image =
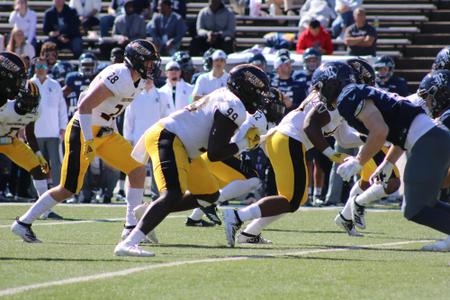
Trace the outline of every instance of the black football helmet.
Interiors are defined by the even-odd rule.
[[[158,79],[161,71],[160,68],[161,60],[158,52],[153,43],[143,39],[138,39],[129,43],[126,47],[124,52],[125,56],[124,60],[126,65],[130,68],[135,70],[139,74],[142,79],[149,79],[154,80]],[[147,60],[152,62],[150,65],[146,66]]]
[[[247,64],[242,64],[237,66],[236,66],[230,70],[227,86],[231,92],[233,92],[243,103],[247,111],[252,114],[262,107],[269,94],[269,88],[270,84],[267,75],[259,68],[253,65]]]
[[[81,54],[79,58],[79,71],[82,75],[84,77],[92,77],[95,75],[97,68],[98,62],[97,58],[94,54],[90,52],[86,52],[86,53]]]
[[[52,68],[50,73],[51,77],[59,82],[61,86],[65,86],[65,81],[67,74],[74,71],[75,69],[73,65],[67,61],[58,61]]]
[[[207,72],[211,71],[212,67],[213,59],[212,61],[212,57],[213,53],[217,50],[214,48],[209,48],[208,50],[204,52],[203,57],[203,69],[206,73]]]
[[[194,67],[192,59],[190,55],[187,51],[176,51],[172,56],[172,60],[176,62],[180,65],[182,71],[185,72],[192,72],[194,69]]]
[[[353,58],[355,59],[351,59],[347,60],[347,64],[352,68],[355,75],[356,83],[361,84],[366,84],[371,86],[375,86],[375,81],[376,77],[375,72],[372,66],[366,61],[362,59],[358,58]]]
[[[284,115],[285,111],[285,106],[283,102],[283,96],[282,92],[278,89],[274,87],[270,87],[269,93],[264,103],[262,110],[266,117],[267,121],[276,124],[280,122]]]
[[[21,58],[15,54],[11,52],[0,52],[0,107],[9,99],[14,99],[17,95],[20,89],[25,86],[27,76],[26,72],[25,65]]]
[[[20,90],[16,98],[15,103],[15,108],[16,112],[23,115],[27,113],[31,113],[36,112],[39,105],[40,99],[40,94],[38,86],[29,79],[26,83],[25,87]]]
[[[441,49],[437,55],[434,62],[432,66],[432,70],[450,70],[450,48],[448,47]]]
[[[429,107],[433,117],[437,117],[446,109],[450,106],[450,70],[438,70],[430,73],[425,76],[419,85],[417,93],[422,99],[424,99]]]
[[[122,63],[124,60],[124,51],[123,49],[119,47],[116,47],[111,50],[110,59],[112,63]]]

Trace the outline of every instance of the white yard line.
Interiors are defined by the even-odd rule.
[[[255,259],[267,259],[289,255],[290,256],[299,256],[311,254],[348,251],[353,250],[357,250],[363,248],[374,248],[392,246],[397,246],[409,244],[431,242],[428,240],[412,240],[408,241],[404,241],[378,244],[359,245],[348,248],[344,248],[312,249],[293,252],[289,252],[269,254],[265,255],[245,256],[226,257],[195,260],[177,261],[173,262],[156,264],[145,266],[125,269],[123,270],[69,278],[60,280],[52,281],[29,285],[22,286],[0,290],[0,297],[13,295],[31,290],[56,286],[60,286],[77,283],[88,282],[121,276],[125,276],[136,273],[157,269],[167,268],[185,265],[222,262],[227,261],[237,261]]]

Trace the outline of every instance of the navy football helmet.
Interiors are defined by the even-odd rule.
[[[217,50],[214,48],[209,48],[208,50],[204,52],[203,57],[203,69],[206,73],[207,72],[211,71],[212,67],[213,60],[212,59],[212,54]]]
[[[449,107],[450,103],[450,70],[438,70],[430,73],[425,76],[421,82],[418,89],[417,93],[421,98],[425,100],[427,104],[430,108],[433,117],[438,117],[445,109]]]
[[[312,75],[311,88],[317,90],[320,96],[320,101],[324,102],[328,107],[336,101],[343,88],[347,85],[356,82],[354,73],[351,67],[347,63],[341,62],[328,62],[321,65]]]
[[[376,77],[375,72],[373,68],[368,62],[364,60],[359,58],[354,58],[356,59],[351,59],[347,60],[347,64],[352,68],[355,75],[356,83],[361,84],[366,84],[371,86],[375,86],[375,81]]]
[[[262,53],[256,53],[249,59],[248,63],[251,64],[255,65],[259,67],[264,71],[266,70],[267,65],[267,61]]]
[[[79,58],[79,71],[82,75],[84,77],[92,77],[95,75],[97,68],[98,62],[97,58],[94,54],[90,52],[86,52],[86,53],[81,54]]]
[[[172,57],[172,60],[177,62],[180,66],[182,71],[187,72],[191,71],[191,73],[194,69],[193,63],[192,59],[190,55],[187,51],[178,51],[174,53]]]
[[[70,63],[67,61],[58,61],[53,67],[51,70],[51,77],[60,83],[61,87],[65,85],[65,81],[67,74],[74,71],[74,66]]]
[[[310,74],[312,73],[320,66],[321,62],[321,53],[315,48],[308,48],[304,51],[303,56],[303,61],[305,68],[309,73]],[[311,58],[316,58],[316,60],[311,61]]]
[[[125,56],[124,60],[126,65],[130,68],[135,70],[139,74],[142,79],[149,79],[154,80],[158,79],[161,71],[160,68],[161,60],[158,52],[154,44],[146,40],[142,39],[138,39],[129,43],[126,47],[124,52]],[[147,60],[153,62],[149,65],[146,65]]]
[[[264,103],[262,110],[266,117],[267,121],[276,124],[280,122],[284,115],[285,111],[285,106],[283,102],[283,96],[282,92],[278,89],[274,87],[270,87],[269,93]]]
[[[374,66],[376,76],[378,80],[388,80],[392,77],[395,67],[395,63],[393,59],[391,57],[387,56],[381,56],[375,61]],[[388,67],[388,72],[384,74],[382,74],[379,72],[381,68],[385,68],[383,67]]]
[[[235,94],[243,103],[247,111],[251,114],[255,113],[258,109],[262,108],[269,94],[269,89],[270,83],[266,73],[256,66],[248,64],[241,64],[231,69],[229,73],[229,77],[227,81],[227,86],[231,92]]]
[[[448,47],[441,49],[437,55],[434,62],[432,66],[432,70],[450,70],[450,48]]]

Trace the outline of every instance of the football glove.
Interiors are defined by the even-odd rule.
[[[350,157],[347,154],[334,151],[331,147],[329,147],[323,151],[323,154],[329,158],[332,161],[338,164],[340,164],[344,162],[345,158]]]
[[[259,128],[253,127],[247,131],[245,138],[246,137],[248,144],[248,149],[252,149],[256,148],[259,144],[260,140],[260,133],[258,129]]]
[[[86,160],[90,163],[94,160],[96,153],[95,155],[94,140],[92,139],[90,140],[88,140],[84,141],[83,150],[83,155]]]
[[[37,153],[36,151],[37,160],[38,158],[39,163],[42,173],[47,174],[49,171],[49,167],[48,163],[40,151],[38,151]]]
[[[344,181],[350,181],[350,179],[362,169],[362,167],[357,158],[352,156],[350,156],[346,158],[342,164],[341,163],[337,169],[337,174],[338,174],[342,177]]]
[[[377,168],[370,177],[369,181],[371,184],[378,183],[386,184],[389,180],[390,178],[395,165],[388,161],[384,160]]]

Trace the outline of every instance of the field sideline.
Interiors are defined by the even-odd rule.
[[[125,258],[113,256],[112,251],[120,235],[125,208],[120,205],[61,205],[55,209],[68,220],[62,221],[38,221],[33,227],[43,244],[27,244],[20,241],[8,229],[15,216],[23,213],[30,206],[21,204],[0,204],[0,295],[2,299],[130,299],[136,298],[155,299],[288,299],[450,299],[450,255],[446,253],[428,253],[417,250],[425,244],[444,235],[406,221],[398,210],[385,210],[369,211],[367,219],[368,227],[363,238],[352,238],[340,231],[332,222],[338,209],[307,209],[279,220],[263,232],[264,237],[272,240],[275,244],[260,246],[239,246],[234,249],[227,249],[223,227],[207,228],[189,228],[184,226],[186,213],[173,214],[158,227],[158,234],[161,244],[153,246],[143,246],[157,253],[155,258]]]

